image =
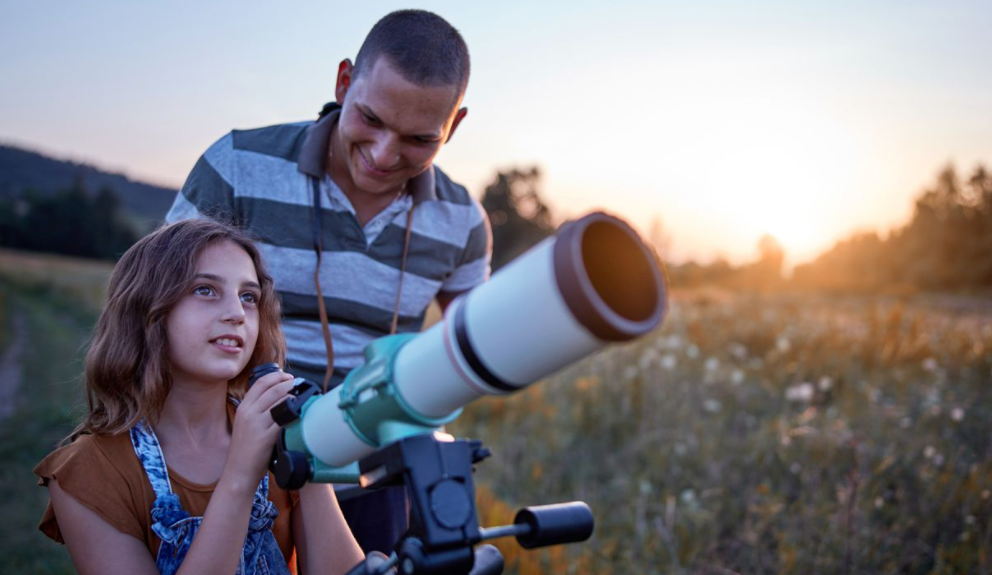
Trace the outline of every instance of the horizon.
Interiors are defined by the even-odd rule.
[[[884,237],[911,217],[914,200],[949,162],[963,175],[992,159],[992,40],[984,32],[992,22],[992,6],[977,2],[941,4],[886,2],[866,7],[849,3],[823,7],[796,7],[777,1],[744,8],[725,2],[704,6],[657,6],[631,1],[606,7],[581,3],[567,11],[515,2],[496,13],[451,2],[425,3],[463,32],[473,56],[473,73],[465,100],[470,116],[436,162],[478,198],[498,170],[538,166],[542,172],[541,193],[559,220],[599,207],[623,216],[646,235],[656,217],[671,240],[673,261],[726,259],[737,264],[753,259],[760,236],[771,233],[784,247],[789,267],[806,262],[858,231],[875,231]],[[0,141],[58,158],[85,163],[141,181],[178,189],[200,152],[229,130],[311,118],[332,93],[335,63],[354,54],[373,22],[399,5],[361,6],[344,17],[335,34],[322,34],[321,20],[333,20],[333,10],[319,4],[270,10],[255,2],[199,7],[187,3],[169,11],[117,2],[96,2],[83,7],[65,3],[56,22],[42,6],[4,6],[0,42],[9,55],[30,39],[38,47],[28,55],[0,61],[0,76],[10,88],[0,92]]]

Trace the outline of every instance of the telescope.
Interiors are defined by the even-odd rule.
[[[443,426],[459,416],[464,406],[481,397],[511,395],[614,342],[628,341],[649,333],[661,324],[667,307],[666,281],[659,261],[628,224],[613,216],[597,211],[571,222],[493,275],[490,281],[454,299],[440,321],[422,333],[389,335],[373,341],[365,350],[366,364],[351,371],[340,385],[324,394],[315,383],[299,378],[289,399],[272,409],[272,417],[283,427],[273,454],[272,468],[279,486],[296,490],[308,481],[358,484],[369,490],[390,485],[406,485],[411,501],[411,527],[389,560],[369,560],[351,573],[383,573],[394,566],[407,575],[426,573],[469,573],[474,563],[472,547],[485,539],[513,535],[527,548],[584,540],[592,535],[592,512],[581,502],[523,509],[512,526],[483,529],[477,525],[472,467],[491,454],[479,441],[457,440],[443,433]],[[252,380],[280,367],[274,363],[256,367]]]

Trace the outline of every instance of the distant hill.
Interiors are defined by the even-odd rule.
[[[55,159],[26,149],[0,144],[0,201],[18,198],[30,189],[41,196],[63,192],[79,180],[88,194],[94,195],[104,188],[112,189],[119,198],[123,212],[139,233],[143,234],[156,226],[164,217],[175,197],[177,190],[135,181],[122,174],[106,172],[90,165]]]

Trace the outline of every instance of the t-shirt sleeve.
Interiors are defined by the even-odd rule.
[[[448,292],[462,292],[473,288],[487,281],[491,272],[492,242],[492,234],[489,220],[481,205],[473,199],[473,204],[475,208],[467,237],[458,265],[441,287],[441,291]]]
[[[231,222],[235,221],[234,180],[234,164],[235,160],[232,132],[228,134],[216,142],[199,158],[166,216],[166,222],[171,223],[182,220],[209,217],[219,220]]]
[[[57,480],[62,490],[98,515],[119,531],[145,541],[146,531],[142,524],[137,508],[141,495],[130,482],[121,468],[121,463],[112,461],[113,450],[103,449],[93,437],[84,435],[69,445],[60,448],[50,454],[35,467],[34,473],[39,476],[39,486],[47,486],[52,479]],[[65,543],[53,508],[50,501],[38,526],[42,532],[55,541]]]

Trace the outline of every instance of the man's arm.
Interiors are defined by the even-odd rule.
[[[435,299],[443,313],[455,298],[488,280],[491,272],[492,246],[492,233],[488,218],[483,208],[478,202],[473,200],[473,204],[476,208],[476,220],[467,236],[459,264],[442,285]]]
[[[459,296],[469,290],[463,290],[461,291],[450,291],[452,292],[443,291],[439,292],[436,297],[436,300],[441,310],[442,314],[446,311],[449,305]]]

